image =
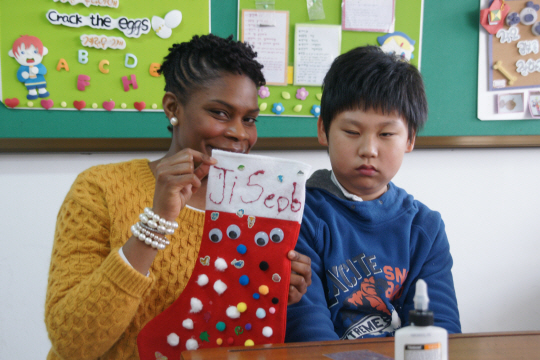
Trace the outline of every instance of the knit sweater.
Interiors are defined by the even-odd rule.
[[[119,256],[118,251],[131,236],[130,227],[138,221],[138,216],[146,206],[152,206],[155,184],[155,179],[148,165],[148,159],[92,167],[80,174],[73,184],[62,205],[58,215],[50,268],[45,310],[45,320],[52,347],[47,359],[138,359],[136,340],[137,335],[147,322],[162,312],[178,298],[187,284],[193,270],[201,242],[205,214],[185,207],[176,220],[180,227],[170,238],[170,245],[164,250],[158,252],[150,270],[150,276],[146,277],[131,267]]]

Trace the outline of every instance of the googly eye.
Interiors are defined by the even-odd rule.
[[[268,244],[269,240],[268,234],[267,234],[264,232],[258,232],[255,236],[255,243],[259,246],[264,246]]]
[[[229,238],[233,240],[238,239],[241,233],[240,228],[236,225],[231,225],[227,228],[227,232],[226,233]]]
[[[219,243],[222,239],[223,236],[221,230],[214,228],[209,233],[210,242],[211,241],[214,243]]]
[[[275,243],[279,243],[283,240],[284,236],[284,231],[279,228],[275,228],[271,230],[270,235],[270,239]]]

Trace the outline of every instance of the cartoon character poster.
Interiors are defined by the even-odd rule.
[[[184,2],[165,0],[153,3],[140,0],[115,0],[101,1],[79,0],[61,0],[47,1],[27,0],[24,6],[17,2],[3,1],[0,6],[0,99],[8,108],[16,109],[131,111],[160,111],[164,80],[157,70],[172,44],[189,40],[193,35],[210,33],[210,1]]]

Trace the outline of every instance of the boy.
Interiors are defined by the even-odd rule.
[[[417,133],[425,123],[427,116],[427,102],[421,75],[412,65],[373,46],[354,49],[336,58],[324,80],[320,116],[318,120],[318,141],[328,147],[332,170],[317,170],[308,181],[304,216],[296,249],[312,259],[312,284],[300,302],[288,308],[286,342],[349,339],[380,336],[393,336],[396,329],[409,324],[409,311],[414,308],[413,300],[416,281],[423,278],[428,284],[429,307],[435,314],[435,325],[446,328],[450,333],[461,333],[459,316],[451,271],[452,261],[443,222],[439,213],[431,210],[391,182],[401,165],[404,154],[412,151]]]

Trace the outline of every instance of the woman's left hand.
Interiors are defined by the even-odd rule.
[[[288,298],[288,305],[298,303],[306,292],[309,285],[311,285],[311,259],[307,256],[292,250],[288,252],[288,257],[291,261],[291,274]]]

